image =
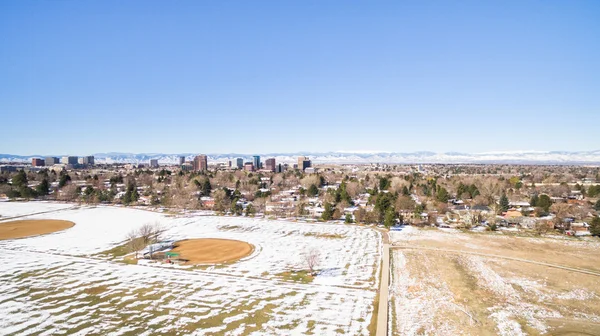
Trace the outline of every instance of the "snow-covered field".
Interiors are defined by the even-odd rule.
[[[70,208],[74,206],[71,204],[67,204],[44,202],[25,202],[21,203],[17,202],[0,202],[0,219],[8,219],[14,217],[37,213],[58,211]]]
[[[309,224],[241,218],[203,216],[171,217],[148,211],[111,207],[78,207],[71,209],[23,217],[72,220],[77,225],[67,230],[48,235],[0,242],[0,334],[52,334],[56,333],[103,334],[153,334],[157,333],[235,335],[293,335],[311,332],[317,335],[347,334],[366,336],[373,310],[381,248],[379,233],[367,228],[327,224]],[[96,255],[122,243],[128,231],[147,223],[160,223],[166,230],[166,239],[211,238],[237,239],[253,244],[256,249],[251,256],[237,263],[212,267],[203,270],[121,264]],[[278,274],[293,269],[305,269],[301,256],[313,247],[321,251],[320,272],[310,284],[285,281]],[[36,214],[48,209],[48,203],[3,203],[0,208],[7,213]]]

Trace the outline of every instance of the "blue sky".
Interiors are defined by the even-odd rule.
[[[112,151],[131,152],[251,153],[354,150],[464,152],[511,150],[600,150],[600,1],[525,1],[393,1],[389,2],[285,1],[0,1],[0,153],[27,154],[83,154]]]

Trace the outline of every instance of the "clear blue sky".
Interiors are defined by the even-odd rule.
[[[0,153],[25,154],[83,154],[112,151],[129,152],[250,153],[353,150],[465,152],[508,150],[600,150],[600,1],[393,1],[389,2],[347,1],[6,1],[0,3]]]

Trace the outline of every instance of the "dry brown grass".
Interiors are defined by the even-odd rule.
[[[498,255],[509,257],[526,259],[539,262],[543,262],[593,271],[600,272],[600,265],[597,261],[600,256],[600,242],[588,241],[573,239],[565,239],[522,237],[473,233],[469,234],[450,234],[444,235],[446,239],[436,238],[432,239],[426,235],[414,237],[408,244],[412,247],[428,247]]]
[[[0,224],[0,240],[22,238],[51,233],[67,229],[75,225],[73,222],[62,220],[53,220],[42,219],[38,220],[19,220],[1,223]]]
[[[203,239],[190,239],[177,242],[172,252],[180,253],[180,259],[187,260],[186,264],[190,265],[216,263],[222,263],[236,261],[253,253],[253,245],[242,241],[223,239],[201,238]]]
[[[600,282],[596,276],[535,264],[498,258],[420,249],[418,247],[437,248],[518,258],[598,271],[597,259],[600,255],[597,242],[580,240],[518,237],[496,235],[455,233],[430,235],[422,232],[409,241],[410,249],[394,250],[395,254],[403,254],[406,259],[405,267],[413,281],[402,279],[403,283],[412,284],[393,296],[391,300],[417,300],[416,307],[421,307],[423,315],[413,319],[410,314],[403,314],[404,318],[419,326],[419,319],[433,318],[420,325],[433,333],[452,330],[454,334],[495,335],[499,333],[498,321],[490,314],[499,311],[510,312],[508,319],[517,322],[524,333],[531,335],[538,335],[544,332],[535,325],[539,322],[547,328],[546,335],[600,335]],[[404,313],[393,305],[394,335],[402,334],[402,325],[397,324],[395,315]],[[487,274],[477,270],[476,263],[483,269],[487,269]],[[394,270],[395,275],[399,275],[399,270]],[[475,265],[468,260],[476,260]]]
[[[409,319],[415,326],[423,328],[419,334],[441,334],[498,335],[497,322],[491,317],[491,313],[503,307],[515,314],[509,318],[518,322],[524,333],[531,335],[539,335],[543,333],[533,327],[527,317],[532,316],[547,326],[549,335],[599,335],[600,324],[585,316],[598,316],[600,312],[599,284],[596,277],[542,266],[490,258],[480,258],[487,268],[500,277],[495,280],[502,281],[509,290],[519,296],[509,298],[485,285],[481,275],[460,260],[468,256],[432,251],[396,250],[396,254],[400,253],[404,255],[407,262],[405,267],[413,280],[406,290],[391,298],[400,299],[397,295],[404,295],[419,303],[414,305],[421,315],[414,317],[392,305],[393,331],[392,335],[401,335],[395,315],[400,314]],[[546,310],[557,312],[563,317],[552,318],[537,314]],[[577,297],[576,293],[582,293],[590,297]]]

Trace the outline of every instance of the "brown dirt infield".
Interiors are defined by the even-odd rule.
[[[198,264],[221,263],[236,261],[251,254],[254,248],[251,244],[242,241],[223,239],[204,238],[200,239],[192,239],[180,241],[175,243],[175,247],[172,252],[180,253],[180,258],[186,260],[186,264]]]
[[[0,223],[0,240],[22,238],[52,233],[73,227],[75,223],[63,220],[53,220],[42,219],[38,220],[19,220]]]

